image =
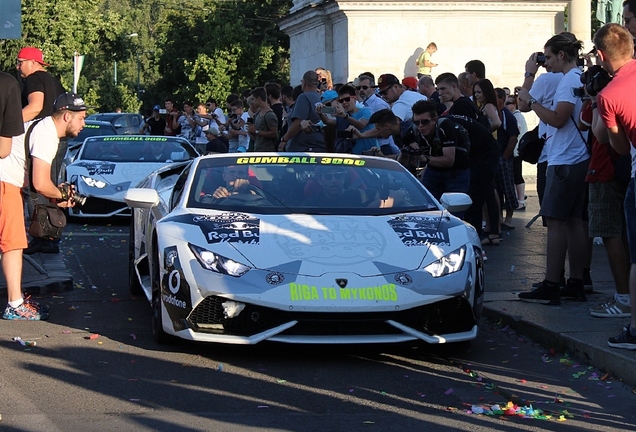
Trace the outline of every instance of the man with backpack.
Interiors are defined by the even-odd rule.
[[[398,161],[408,167],[416,164],[420,168],[425,168],[422,177],[422,182],[435,198],[439,200],[444,192],[457,192],[468,193],[470,184],[470,142],[465,129],[448,119],[438,119],[435,103],[431,101],[418,101],[412,106],[413,114],[413,124],[417,131],[416,135],[416,141],[403,146]]]

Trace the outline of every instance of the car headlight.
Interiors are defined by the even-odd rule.
[[[108,184],[107,182],[100,180],[94,179],[90,177],[85,176],[81,176],[81,178],[84,182],[87,185],[91,187],[100,188],[105,188]]]
[[[432,276],[436,278],[448,275],[461,270],[465,259],[466,251],[466,247],[462,245],[462,247],[446,255],[425,267],[424,270],[428,272]]]
[[[191,244],[188,245],[203,268],[219,273],[236,277],[240,277],[249,271],[250,267],[198,246]]]

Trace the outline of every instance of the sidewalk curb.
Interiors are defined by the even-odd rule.
[[[494,321],[510,326],[514,330],[521,334],[529,337],[547,349],[553,349],[570,353],[573,357],[587,365],[591,364],[632,387],[636,386],[636,368],[634,368],[634,361],[635,351],[613,349],[606,345],[606,349],[602,347],[588,343],[566,334],[560,333],[530,321],[504,313],[496,309],[484,305],[483,316]]]

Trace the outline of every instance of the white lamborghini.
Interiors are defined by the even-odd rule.
[[[190,162],[170,165],[154,172],[137,187],[126,191],[125,201],[133,210],[130,239],[130,285],[132,293],[146,296],[152,305],[155,340],[163,343],[175,337],[197,341],[251,345],[263,341],[309,344],[350,344],[422,341],[432,344],[473,340],[477,335],[484,293],[484,272],[481,244],[474,228],[449,213],[463,211],[472,203],[466,194],[445,194],[438,203],[413,175],[393,160],[374,157],[330,154],[238,153],[200,157]]]

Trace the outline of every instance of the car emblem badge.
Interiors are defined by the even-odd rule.
[[[341,288],[345,288],[347,286],[348,282],[348,280],[346,279],[336,279],[336,284]]]
[[[166,262],[167,266],[172,267],[174,264],[175,260],[177,257],[177,252],[175,251],[169,251],[166,258]]]
[[[284,275],[278,272],[273,272],[266,275],[266,282],[272,285],[277,285],[283,283],[284,279]]]
[[[412,283],[412,278],[408,275],[403,273],[399,273],[395,275],[395,278],[396,282],[402,285],[408,285]]]

